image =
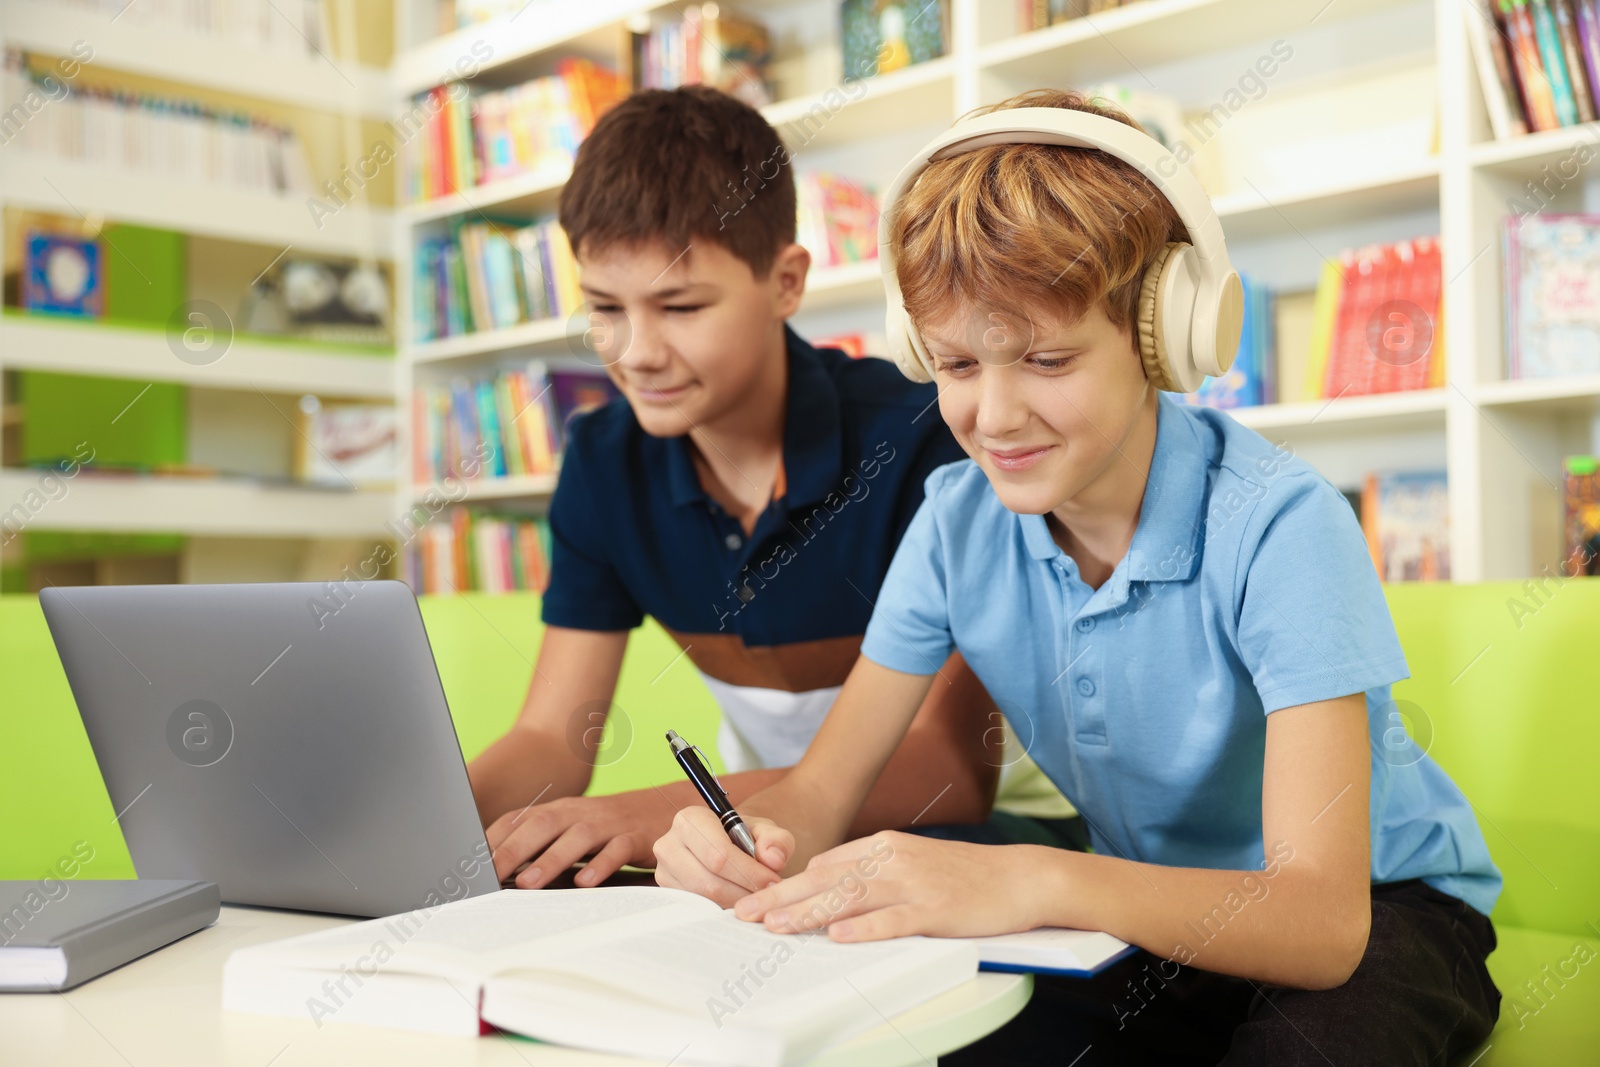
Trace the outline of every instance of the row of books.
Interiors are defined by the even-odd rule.
[[[460,223],[449,236],[420,240],[414,265],[413,325],[418,342],[573,315],[583,304],[576,261],[564,231],[553,217],[529,224],[490,222]]]
[[[542,519],[495,515],[458,507],[451,511],[449,521],[435,521],[422,527],[406,554],[407,580],[417,594],[447,594],[470,591],[504,593],[522,590],[544,591],[548,583],[550,551],[548,523]]]
[[[1043,28],[1073,19],[1132,4],[1139,0],[1017,0],[1018,26],[1024,32]]]
[[[311,195],[314,186],[301,144],[292,129],[248,114],[149,93],[78,85],[31,68],[24,54],[8,49],[4,62],[3,99],[7,106],[32,112],[26,120],[6,127],[6,146],[24,152],[123,170],[141,171],[199,184],[210,184],[290,195]],[[30,96],[50,100],[49,106],[25,107]]]
[[[871,188],[829,172],[807,172],[796,176],[797,208],[797,242],[811,251],[813,268],[835,266],[877,259],[878,202]]]
[[[1600,115],[1600,0],[1473,0],[1461,5],[1494,137],[1501,139],[1593,121]]]
[[[123,25],[210,35],[237,46],[302,58],[316,58],[328,50],[327,10],[323,0],[137,0],[64,0],[64,6],[94,12]]]
[[[1503,228],[1506,375],[1512,379],[1573,375],[1600,374],[1600,214],[1534,214],[1507,217]]]
[[[734,14],[716,2],[683,6],[680,20],[665,22],[631,35],[632,87],[671,89],[686,85],[707,84],[730,94],[753,107],[762,107],[772,102],[773,94],[767,79],[767,67],[771,57],[771,45],[766,28],[758,22]]]
[[[1206,380],[1196,392],[1184,395],[1185,402],[1224,409],[1272,403],[1277,396],[1277,343],[1273,311],[1274,296],[1266,284],[1256,278],[1240,273],[1245,298],[1240,343],[1232,365],[1224,375]]]
[[[1227,375],[1206,381],[1187,401],[1217,407],[1236,407],[1442,387],[1445,369],[1443,340],[1439,332],[1442,270],[1438,237],[1424,236],[1391,243],[1348,249],[1324,263],[1315,294],[1274,293],[1258,280],[1244,277],[1245,311],[1239,350]]]
[[[1563,465],[1563,526],[1564,554],[1562,571],[1567,577],[1600,575],[1600,458],[1592,455],[1567,456]]]
[[[417,485],[439,484],[450,476],[472,479],[547,474],[556,472],[568,422],[578,415],[610,401],[619,393],[603,372],[577,368],[547,368],[538,360],[473,380],[460,376],[446,385],[420,385],[413,391],[412,476]]]
[[[503,89],[473,90],[459,82],[437,87],[414,99],[411,120],[421,130],[408,145],[407,194],[412,201],[432,199],[526,173],[543,172],[558,173],[571,166],[579,144],[604,112],[626,94],[626,87],[615,73],[581,57],[565,57],[557,63],[556,73]]]

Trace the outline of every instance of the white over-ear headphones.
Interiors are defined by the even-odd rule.
[[[1093,113],[1053,107],[1005,109],[962,120],[928,144],[898,175],[888,189],[879,221],[879,253],[888,306],[886,324],[889,353],[906,376],[917,381],[932,381],[934,364],[905,312],[889,238],[891,219],[898,201],[930,163],[990,145],[1011,143],[1044,144],[1100,149],[1133,165],[1164,193],[1187,228],[1192,244],[1171,241],[1147,270],[1142,285],[1136,329],[1141,357],[1150,382],[1160,389],[1188,392],[1198,387],[1206,376],[1226,373],[1236,353],[1242,325],[1243,295],[1239,276],[1230,265],[1220,224],[1203,188],[1185,166],[1154,138],[1123,122]]]

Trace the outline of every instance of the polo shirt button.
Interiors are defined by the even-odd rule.
[[[1077,681],[1077,688],[1081,695],[1088,697],[1093,695],[1096,690],[1094,683],[1087,677],[1080,677]]]
[[[1091,617],[1086,617],[1078,620],[1076,625],[1078,630],[1085,633],[1092,631],[1095,626],[1095,620]]]
[[[742,602],[747,604],[755,597],[755,592],[747,582],[740,584],[737,590],[737,595]]]
[[[742,538],[737,534],[731,533],[726,536],[724,543],[729,550],[738,550],[742,544]]]

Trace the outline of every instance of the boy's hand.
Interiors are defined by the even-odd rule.
[[[771,931],[789,933],[828,927],[830,939],[837,942],[868,941],[917,934],[954,937],[976,937],[1023,931],[1039,925],[1032,899],[1045,888],[1035,846],[988,846],[926,838],[919,835],[890,831],[846,843],[813,858],[804,872],[738,901],[734,913],[743,920],[760,921]]]
[[[655,842],[656,881],[663,886],[688,890],[707,897],[727,908],[754,891],[778,884],[782,870],[795,848],[794,836],[768,819],[755,817],[743,819],[756,842],[756,860],[735,845],[712,812],[702,805],[679,810],[668,833]]]
[[[653,862],[650,842],[670,828],[674,809],[670,801],[653,790],[605,796],[563,798],[510,811],[493,822],[485,831],[498,878],[502,881],[526,861],[530,864],[516,878],[517,888],[542,888],[578,860],[593,856],[573,880],[581,887],[596,886],[626,864],[649,867]]]

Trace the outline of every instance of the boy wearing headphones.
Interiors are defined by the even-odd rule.
[[[734,850],[708,810],[686,809],[656,846],[658,881],[708,895],[778,932],[827,926],[834,941],[913,935],[980,936],[1050,926],[1105,930],[1143,949],[1090,979],[1040,979],[1023,1015],[949,1063],[1438,1063],[1481,1042],[1495,1025],[1500,998],[1483,963],[1496,940],[1488,917],[1502,884],[1466,799],[1427,754],[1392,739],[1390,684],[1409,674],[1357,521],[1340,494],[1310,467],[1218,411],[1185,406],[1164,395],[1226,370],[1238,342],[1241,297],[1216,218],[1198,181],[1125,116],[1072,93],[1036,91],[959,122],[896,179],[880,231],[892,349],[909,377],[938,383],[940,412],[971,459],[936,470],[884,583],[855,669],[801,764],[740,808],[757,839],[756,859]],[[845,843],[850,819],[951,650],[958,649],[1090,829],[1094,853],[935,841],[892,832]],[[838,891],[862,860],[874,860],[864,893]]]

